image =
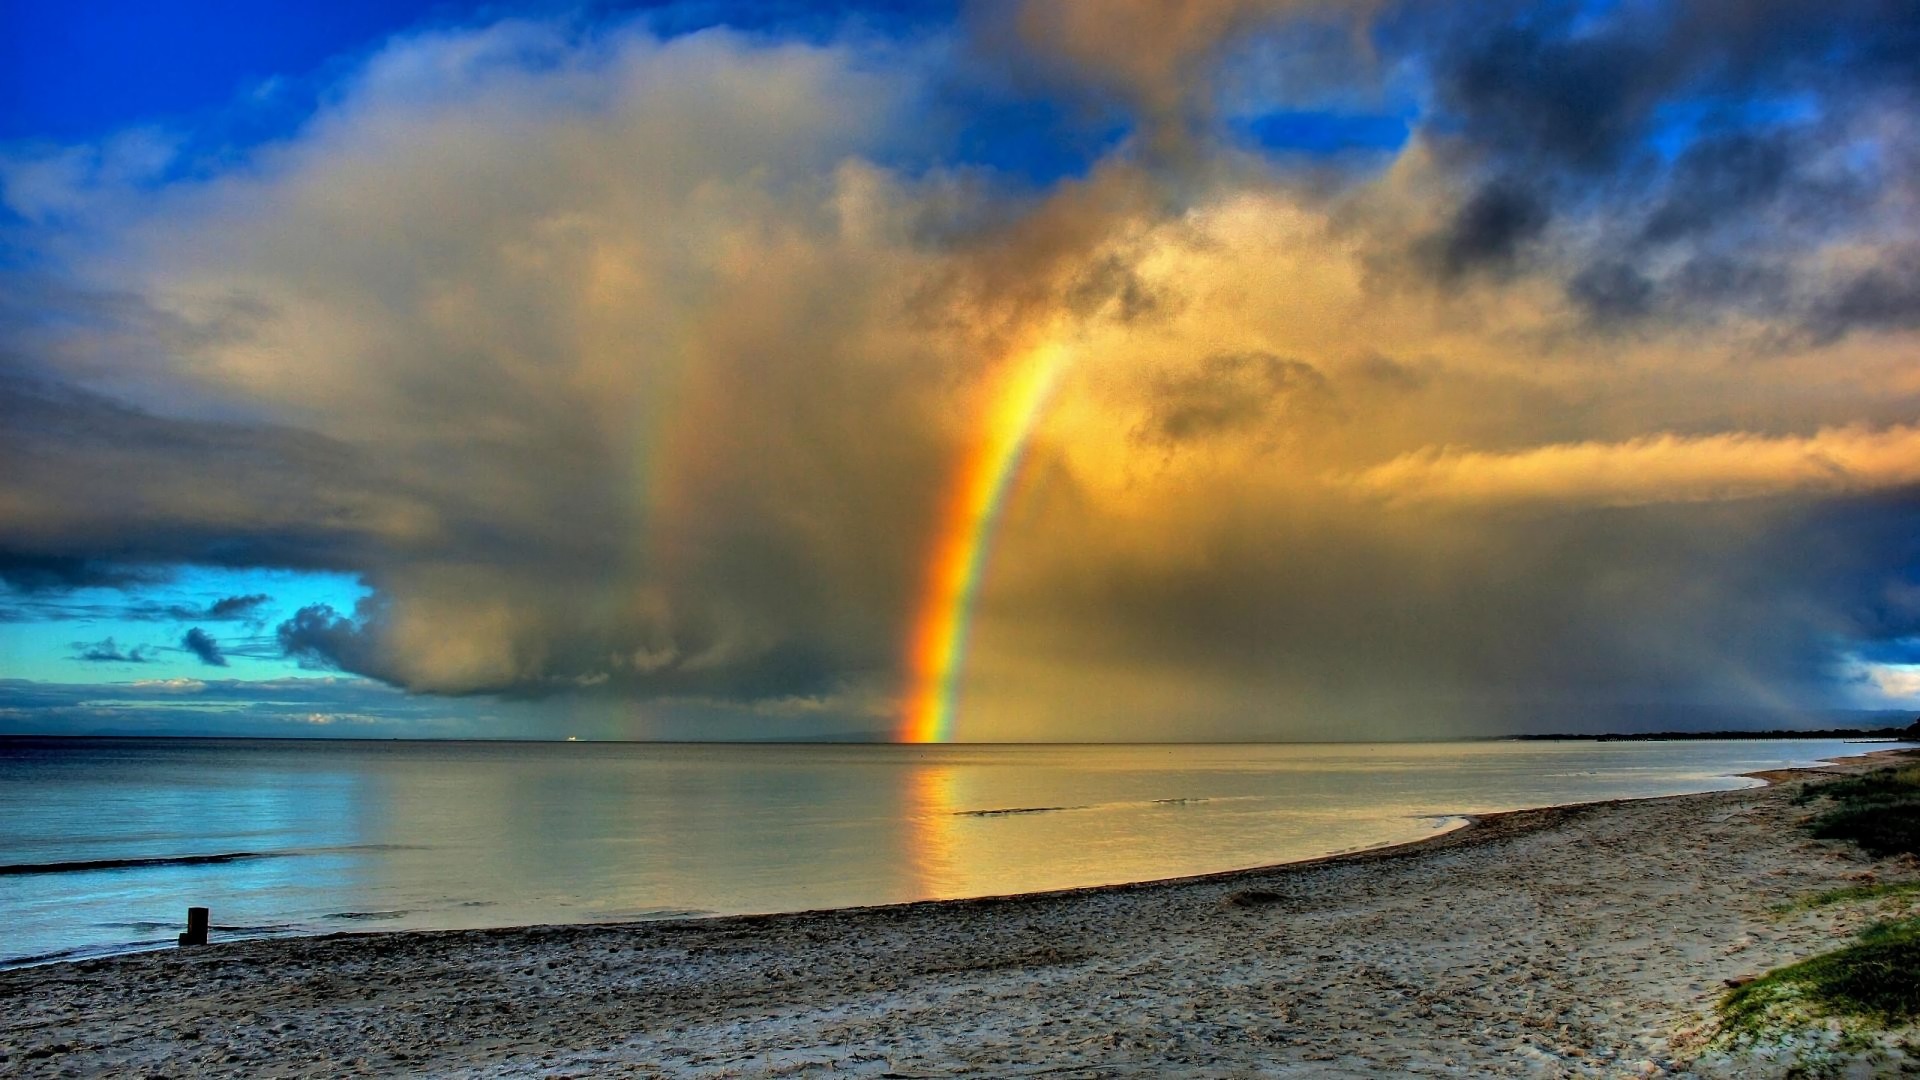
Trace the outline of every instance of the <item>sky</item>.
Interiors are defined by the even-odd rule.
[[[0,732],[299,736],[1044,741],[1434,738],[1528,732],[1826,725],[1838,716],[1920,710],[1920,9],[1899,0],[1589,0],[1560,3],[1268,0],[926,3],[0,3]]]

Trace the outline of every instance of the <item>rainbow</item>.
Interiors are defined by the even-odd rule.
[[[1019,355],[1011,364],[987,411],[981,437],[961,464],[943,508],[934,551],[911,632],[908,659],[909,685],[897,738],[904,743],[946,742],[952,737],[959,677],[963,668],[972,614],[998,521],[1036,427],[1064,365],[1065,349],[1050,342]]]

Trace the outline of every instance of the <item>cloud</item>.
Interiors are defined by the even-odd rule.
[[[74,659],[91,663],[131,664],[148,662],[152,659],[150,647],[138,646],[123,651],[111,636],[100,641],[92,643],[73,642]]]
[[[428,540],[434,527],[429,512],[404,495],[354,448],[311,433],[273,426],[155,415],[82,389],[21,378],[0,357],[0,446],[16,466],[0,491],[15,514],[4,543],[13,552],[0,561],[8,583],[29,591],[53,588],[126,587],[161,579],[170,563],[324,569],[353,562],[350,549]],[[285,486],[287,476],[305,477],[309,485],[297,491]]]
[[[272,598],[269,594],[246,594],[219,598],[205,605],[135,601],[115,609],[108,609],[99,604],[83,605],[68,612],[66,617],[91,618],[110,613],[112,617],[141,621],[165,621],[188,622],[201,621],[259,623]]]
[[[204,665],[218,667],[228,667],[228,661],[216,640],[197,626],[189,629],[181,639],[181,647],[194,654]]]
[[[114,134],[97,145],[66,147],[49,153],[29,154],[0,150],[0,203],[28,221],[44,224],[83,215],[120,189],[156,179],[177,157],[177,141],[162,130],[139,128]]]
[[[259,627],[273,598],[266,594],[251,594],[221,598],[207,605],[168,603],[142,599],[118,601],[102,599],[76,599],[71,593],[77,589],[100,589],[135,590],[154,581],[154,577],[111,566],[105,574],[96,573],[83,579],[92,584],[70,586],[53,584],[31,589],[14,586],[15,602],[0,606],[0,622],[47,622],[106,619],[153,622],[164,621],[182,622],[201,621],[239,622]]]
[[[1476,191],[1461,207],[1438,240],[1437,252],[1441,268],[1447,276],[1456,277],[1474,269],[1511,267],[1522,246],[1536,237],[1548,223],[1548,210],[1534,194],[1513,184],[1497,183]]]
[[[1360,490],[1397,500],[1486,504],[1544,502],[1608,506],[1733,500],[1786,495],[1843,495],[1920,486],[1920,429],[1900,427],[1879,431],[1856,428],[1827,429],[1807,437],[1771,437],[1742,433],[1695,437],[1659,435],[1622,442],[1562,444],[1508,453],[1467,452],[1444,448],[1404,456],[1366,470],[1351,480]]]
[[[1858,675],[1884,704],[1910,707],[1920,701],[1920,669],[1912,665],[1869,664],[1861,666]]]
[[[74,555],[7,551],[0,548],[0,582],[17,591],[29,594],[67,591],[79,588],[124,588],[153,582],[163,577],[163,573],[152,568],[120,565]]]
[[[1244,432],[1284,420],[1287,410],[1326,408],[1332,402],[1326,379],[1310,364],[1261,352],[1213,354],[1202,361],[1197,370],[1162,379],[1144,435],[1149,439],[1175,444]]]
[[[271,602],[271,596],[264,594],[246,594],[221,598],[210,604],[202,617],[211,620],[229,620],[250,621],[256,619],[264,606]]]
[[[976,13],[976,32],[987,50],[1094,93],[1117,96],[1140,124],[1147,152],[1161,159],[1185,157],[1194,152],[1193,139],[1205,131],[1213,111],[1212,78],[1217,59],[1246,39],[1293,21],[1327,21],[1356,25],[1374,5],[1367,3],[1331,3],[1320,0],[1193,0],[1175,5],[1146,0],[1115,0],[1097,5],[1049,3],[1044,0],[984,6]]]
[[[1709,320],[1762,309],[1790,315],[1805,333],[1827,337],[1914,320],[1909,274],[1916,238],[1906,211],[1912,188],[1901,172],[1917,151],[1912,126],[1889,115],[1912,110],[1920,80],[1902,48],[1920,40],[1920,24],[1911,7],[1874,0],[1751,6],[1694,0],[1594,8],[1576,4],[1408,5],[1383,22],[1389,51],[1414,50],[1433,66],[1434,111],[1424,136],[1460,194],[1427,241],[1447,278],[1480,268],[1504,269],[1529,254],[1566,286],[1568,296],[1600,321]],[[1871,219],[1885,229],[1865,250],[1854,227]],[[1837,241],[1861,265],[1837,266],[1832,257]]]
[[[365,631],[351,619],[337,613],[330,605],[317,604],[303,607],[276,628],[276,638],[281,651],[304,666],[345,670],[395,681],[395,674],[382,663],[376,648],[368,639]]]
[[[807,442],[867,414],[913,458],[934,448],[914,433],[909,332],[863,325],[861,311],[914,288],[911,251],[889,252],[887,188],[871,170],[835,171],[904,79],[864,69],[841,49],[757,44],[720,32],[663,43],[633,31],[579,46],[545,26],[509,25],[394,43],[300,142],[264,172],[179,192],[178,215],[143,220],[138,290],[176,328],[174,362],[200,368],[208,383],[174,382],[159,402],[239,390],[248,403],[218,420],[124,406],[102,393],[17,379],[3,383],[11,458],[31,465],[6,481],[16,540],[29,551],[84,552],[110,566],[178,562],[366,570],[397,614],[371,626],[383,649],[309,651],[420,689],[530,691],[594,680],[812,693],[839,674],[891,663],[887,632],[841,610],[860,590],[818,581],[808,549],[832,540],[814,518],[848,479],[879,480],[900,465],[845,457],[845,446]],[[339,222],[410,219],[453,246],[435,255]],[[714,442],[699,413],[737,410],[766,444]],[[799,394],[827,356],[868,400]],[[679,657],[666,671],[621,663],[639,650]],[[819,554],[849,566],[900,559],[849,550]],[[730,500],[704,508],[693,493],[713,484]],[[471,634],[446,636],[441,620],[471,618]],[[800,311],[813,311],[811,339],[792,333]],[[764,365],[781,354],[795,358],[788,375]]]

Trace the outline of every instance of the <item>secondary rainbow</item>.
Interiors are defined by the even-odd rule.
[[[988,560],[995,529],[1032,437],[1064,365],[1065,349],[1051,342],[1019,355],[1010,365],[989,405],[978,441],[963,460],[943,508],[934,550],[911,631],[908,659],[909,682],[898,738],[905,743],[946,742],[953,734],[959,679],[963,669],[974,606]]]

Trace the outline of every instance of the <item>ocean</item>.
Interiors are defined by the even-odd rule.
[[[1746,786],[1737,775],[1886,748],[1834,740],[1627,743],[1485,742],[1389,744],[878,746],[0,738],[0,966],[170,946],[190,904],[211,907],[214,938],[644,919],[809,909],[1023,892],[1225,871],[1414,840],[1458,824],[1466,814],[1593,800],[1664,795]]]

